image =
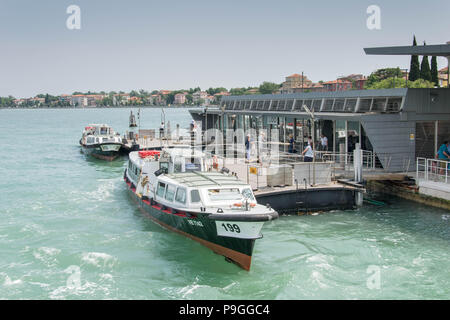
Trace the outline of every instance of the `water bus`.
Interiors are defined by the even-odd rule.
[[[84,153],[90,155],[99,159],[111,161],[119,156],[119,152],[123,144],[119,133],[114,132],[114,130],[109,126],[105,124],[92,124],[85,127],[83,132],[82,137],[79,142],[81,146]]]
[[[180,148],[158,150],[130,152],[128,166],[124,173],[124,179],[128,187],[129,192],[143,213],[157,223],[169,230],[179,233],[204,245],[216,253],[224,256],[227,261],[233,262],[246,270],[250,269],[254,245],[256,240],[262,237],[261,230],[265,222],[278,218],[278,213],[269,206],[264,206],[257,203],[251,187],[224,169],[220,171],[210,171],[206,170],[205,158],[200,151],[195,152],[190,149]]]

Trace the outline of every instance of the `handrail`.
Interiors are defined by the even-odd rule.
[[[416,179],[419,180],[438,182],[445,183],[450,183],[449,175],[450,177],[450,162],[445,160],[418,157],[416,163]]]

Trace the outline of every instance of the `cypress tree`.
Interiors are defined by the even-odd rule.
[[[420,76],[420,68],[419,59],[417,55],[412,55],[411,59],[410,72],[408,79],[408,80],[412,81],[416,81]],[[416,38],[414,35],[413,46],[417,46]]]
[[[420,78],[424,80],[431,81],[431,72],[428,56],[423,56],[423,57],[420,70]],[[425,42],[424,45],[426,45]]]
[[[432,81],[435,85],[435,86],[439,87],[438,70],[437,61],[437,57],[435,56],[433,56],[431,62],[431,83]]]

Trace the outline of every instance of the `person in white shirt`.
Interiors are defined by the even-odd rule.
[[[323,133],[321,135],[321,150],[324,151],[328,151],[328,140],[326,136],[325,137]]]
[[[311,142],[311,138],[310,136],[308,143],[308,144],[302,153],[302,154],[304,157],[304,162],[311,162],[313,161],[314,153]]]

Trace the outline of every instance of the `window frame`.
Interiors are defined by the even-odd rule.
[[[186,188],[182,187],[178,187],[176,191],[174,199],[176,200],[174,201],[182,204],[186,204],[187,196],[187,192]],[[184,201],[181,201],[178,199],[179,191],[183,191],[184,193]]]

